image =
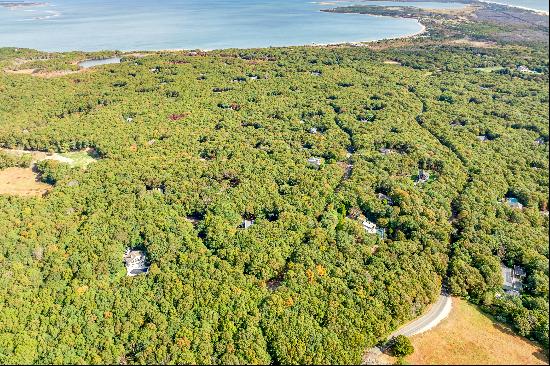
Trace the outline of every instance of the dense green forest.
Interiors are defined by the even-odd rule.
[[[404,322],[419,315],[438,296],[443,285],[499,316],[519,333],[548,346],[548,133],[548,48],[509,46],[494,48],[416,44],[412,46],[374,51],[364,47],[310,47],[202,52],[162,52],[123,56],[121,63],[55,77],[41,77],[54,70],[76,71],[73,62],[105,54],[49,54],[23,49],[0,49],[0,67],[5,70],[35,68],[34,75],[0,71],[0,144],[3,148],[63,152],[94,148],[97,160],[83,169],[56,161],[43,161],[36,166],[53,189],[43,197],[0,196],[0,363],[359,363],[364,350],[380,341]],[[528,274],[520,297],[502,294],[501,264],[523,266]],[[127,247],[145,250],[151,265],[149,274],[127,278],[122,258]],[[384,239],[364,232],[358,214],[386,229]],[[0,168],[29,165],[29,160],[0,153]],[[515,196],[525,207],[514,210],[501,200]],[[428,182],[416,183],[420,168],[431,174]],[[318,170],[307,161],[312,157],[322,158]],[[244,219],[256,221],[246,229],[240,227]],[[539,73],[517,71],[522,64]]]

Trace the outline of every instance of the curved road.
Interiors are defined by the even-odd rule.
[[[426,331],[436,326],[437,324],[448,316],[452,307],[452,302],[451,297],[443,293],[439,298],[430,308],[427,312],[418,318],[402,327],[389,336],[390,339],[398,335],[404,335],[409,337]]]
[[[428,311],[418,318],[407,324],[391,334],[388,338],[388,340],[398,335],[404,335],[408,337],[424,332],[434,327],[449,315],[452,307],[452,298],[443,292],[434,304],[430,307]],[[365,365],[376,365],[381,364],[379,358],[382,354],[383,350],[389,343],[388,341],[385,346],[379,347],[374,347],[366,351],[363,357],[362,364]]]

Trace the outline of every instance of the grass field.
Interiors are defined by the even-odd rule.
[[[476,71],[485,72],[487,73],[497,71],[504,69],[504,67],[499,66],[495,66],[493,67],[487,67],[479,68],[475,68]]]
[[[461,299],[453,298],[453,308],[450,315],[436,327],[428,332],[412,337],[411,340],[415,348],[415,353],[404,360],[408,364],[516,364],[521,365],[548,364],[548,359],[541,348],[526,339],[513,334],[509,329],[494,321],[488,316],[480,312],[476,307]],[[386,362],[396,362],[388,358]]]
[[[41,196],[47,192],[52,188],[50,185],[37,181],[37,174],[30,168],[20,168],[12,167],[0,171],[0,194],[5,194],[21,196]]]
[[[82,150],[84,151],[79,151],[63,153],[57,155],[71,160],[71,162],[67,161],[72,166],[81,168],[85,168],[91,163],[95,162],[97,160],[93,156],[93,152],[86,150]]]

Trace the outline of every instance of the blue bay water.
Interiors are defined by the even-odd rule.
[[[305,0],[85,0],[53,0],[42,7],[23,7],[11,9],[0,7],[0,47],[7,46],[34,48],[47,51],[83,50],[88,51],[109,49],[126,50],[193,49],[243,48],[369,41],[411,35],[421,30],[421,26],[416,20],[362,15],[325,13],[319,10],[338,6],[346,6],[355,4],[411,6],[430,8],[460,8],[465,4],[430,1],[407,3],[391,1],[348,1],[319,3]],[[494,0],[497,2],[548,11],[548,0]]]
[[[547,12],[549,12],[549,0],[486,0],[489,2],[493,2],[507,5],[511,6],[520,7]]]
[[[0,7],[0,46],[26,47],[50,51],[118,49],[122,50],[197,49],[242,48],[366,41],[410,35],[421,30],[421,26],[416,20],[362,15],[325,13],[319,10],[335,6],[318,4],[304,0],[165,0],[159,1],[137,0],[52,0],[47,6],[10,9]]]

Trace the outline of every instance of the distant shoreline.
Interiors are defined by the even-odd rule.
[[[503,3],[495,1],[483,0],[476,0],[483,3],[494,4],[515,8],[531,11],[536,13],[545,15],[549,16],[549,11],[538,9],[531,8],[518,5]]]
[[[269,46],[263,47],[242,47],[236,48],[242,50],[264,49],[275,48],[308,47],[324,47],[344,45],[359,45],[391,40],[408,39],[416,37],[426,32],[427,30],[426,26],[419,21],[417,21],[421,28],[420,30],[414,33],[400,36],[383,38],[373,40],[351,41],[338,41],[326,43],[314,43],[295,45]],[[129,53],[142,52],[194,52],[192,51],[201,52],[206,52],[221,51],[230,49],[234,49],[231,47],[223,47],[221,48],[195,48],[191,49],[187,48],[170,48],[150,50],[128,49],[130,50],[119,50],[120,54],[124,55]],[[370,15],[372,16],[383,17],[378,15]]]

